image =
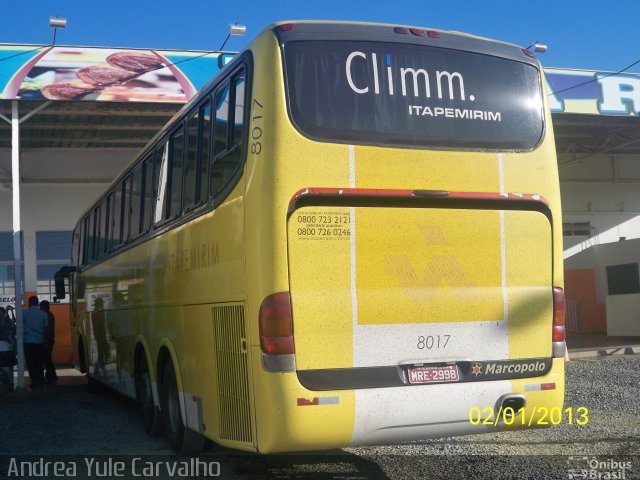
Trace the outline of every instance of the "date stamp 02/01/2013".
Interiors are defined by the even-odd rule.
[[[555,407],[551,408],[540,406],[529,408],[523,408],[517,411],[510,407],[496,409],[492,407],[472,407],[469,411],[469,422],[473,425],[491,425],[496,426],[501,425],[512,426],[535,426],[558,425],[563,423],[579,425],[586,425],[589,421],[589,412],[588,408],[583,406],[577,408],[569,407],[565,408]]]

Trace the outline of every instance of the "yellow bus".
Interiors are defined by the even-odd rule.
[[[73,264],[58,276],[69,272],[77,367],[89,375],[90,384],[105,384],[137,400],[148,432],[165,432],[177,452],[197,452],[208,438],[223,446],[266,453],[386,443],[544,425],[550,411],[563,409],[565,344],[560,196],[553,133],[540,64],[527,49],[460,33],[393,25],[307,21],[275,24],[263,31],[174,117],[80,219],[74,233]]]

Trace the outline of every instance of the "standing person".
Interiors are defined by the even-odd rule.
[[[14,387],[13,382],[13,368],[17,362],[14,345],[14,339],[15,333],[13,323],[10,318],[6,315],[6,311],[4,307],[0,307],[0,393],[13,391]]]
[[[48,318],[45,312],[38,308],[38,296],[31,296],[28,301],[29,308],[23,312],[24,336],[24,351],[28,370],[31,381],[31,388],[38,387],[44,383],[43,361],[44,357],[44,350],[48,337]]]
[[[0,341],[5,341],[9,342],[13,344],[15,333],[14,327],[10,319],[7,315],[5,308],[0,306]]]
[[[45,376],[45,383],[55,383],[58,379],[56,371],[52,359],[52,352],[55,341],[55,318],[53,314],[50,310],[50,303],[46,300],[42,300],[40,303],[40,309],[45,312],[48,318],[48,337],[44,347],[44,366],[46,371]]]

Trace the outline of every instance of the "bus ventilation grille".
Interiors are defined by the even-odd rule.
[[[219,428],[221,438],[241,442],[252,442],[251,416],[249,399],[247,353],[247,344],[245,332],[244,313],[243,306],[223,306],[213,308],[213,314],[215,334],[217,373],[218,382]]]

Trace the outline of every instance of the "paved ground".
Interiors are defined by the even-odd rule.
[[[567,390],[565,406],[589,408],[589,424],[580,426],[564,424],[550,429],[510,432],[416,442],[393,446],[354,448],[311,455],[291,455],[264,457],[210,449],[202,458],[218,468],[222,478],[335,478],[348,479],[377,478],[402,479],[425,478],[568,478],[569,473],[581,472],[594,459],[601,462],[596,471],[603,478],[614,478],[611,473],[620,473],[619,463],[632,462],[624,467],[624,478],[640,478],[640,355],[572,361],[567,364]],[[144,457],[143,461],[173,462],[177,468],[184,459],[172,456],[164,438],[152,438],[143,433],[135,406],[132,402],[114,393],[92,394],[79,386],[60,390],[58,394],[44,394],[26,403],[17,396],[0,398],[0,450],[10,456],[0,457],[0,479],[9,474],[11,455],[68,455],[56,458],[61,461],[78,462],[78,479],[86,470],[85,461],[125,455],[121,460],[131,467],[132,455],[149,455],[158,457]],[[169,478],[165,464],[161,462],[160,478]]]

